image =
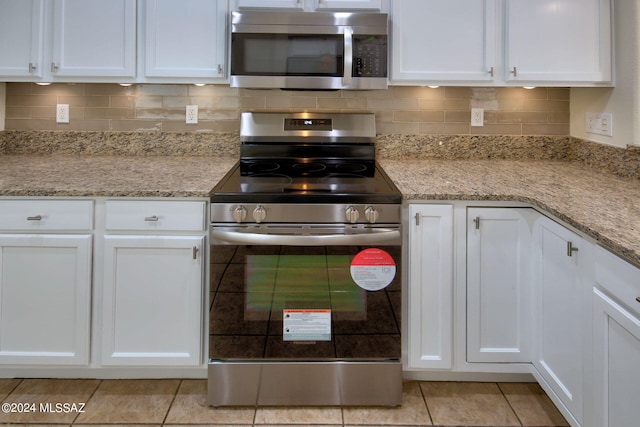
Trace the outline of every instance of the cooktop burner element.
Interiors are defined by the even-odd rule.
[[[375,161],[375,116],[370,113],[347,114],[337,113],[243,113],[241,123],[241,154],[239,162],[214,189],[211,202],[229,203],[401,203],[401,195],[395,186]]]

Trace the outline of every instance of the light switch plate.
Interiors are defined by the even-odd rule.
[[[612,113],[600,113],[586,112],[585,123],[585,131],[589,133],[607,136],[613,136],[613,128]]]

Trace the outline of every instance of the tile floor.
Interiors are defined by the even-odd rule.
[[[358,408],[354,407],[306,408],[213,408],[206,406],[206,380],[106,380],[64,379],[60,380],[38,379],[0,379],[0,398],[2,405],[0,424],[97,425],[162,426],[190,425],[241,426],[359,426],[366,425],[389,426],[567,426],[566,422],[537,384],[521,383],[496,383],[404,382],[403,406],[396,408]]]

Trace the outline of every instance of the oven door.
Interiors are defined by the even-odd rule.
[[[250,232],[240,226],[241,231],[231,231],[229,224],[219,226],[213,225],[211,231],[213,245],[211,249],[211,290],[213,299],[210,312],[210,359],[224,361],[303,361],[358,360],[379,361],[400,359],[401,252],[399,227],[381,228],[366,232],[325,234],[320,226],[314,226],[317,235],[290,235],[301,227],[279,226],[279,235]],[[382,240],[374,242],[376,234]]]

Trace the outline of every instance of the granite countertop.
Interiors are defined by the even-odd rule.
[[[5,155],[0,157],[0,196],[59,196],[114,197],[118,196],[137,197],[197,197],[208,198],[212,189],[224,175],[237,161],[237,157],[179,156],[139,156],[61,155]]]
[[[608,172],[603,172],[578,162],[522,160],[399,160],[381,159],[381,165],[403,194],[405,200],[471,200],[524,202],[545,211],[590,236],[615,253],[640,267],[640,180],[618,177]]]

